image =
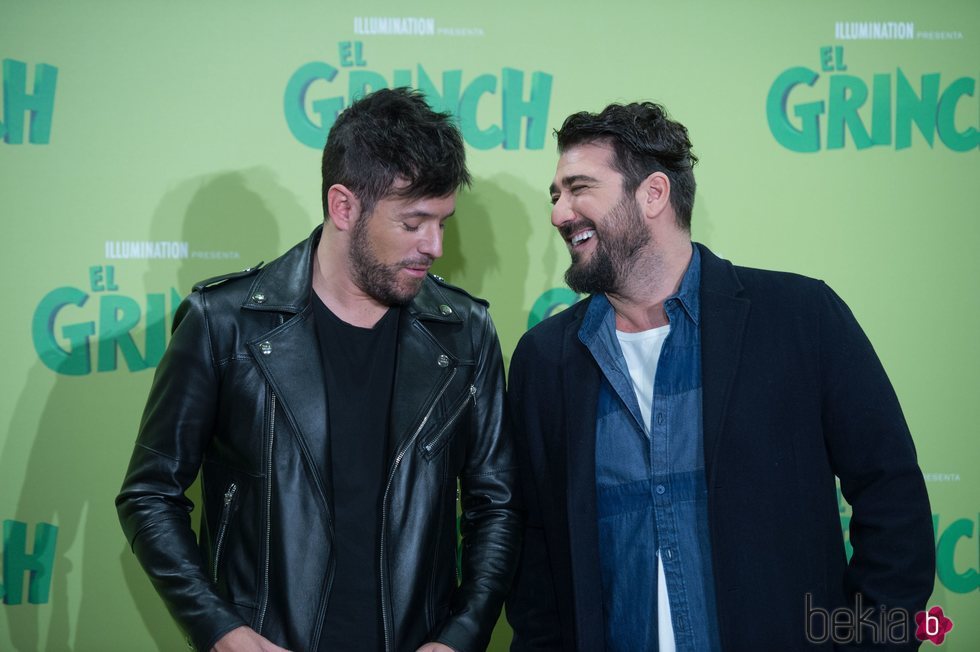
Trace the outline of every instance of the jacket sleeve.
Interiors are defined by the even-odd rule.
[[[459,479],[461,492],[461,583],[453,595],[448,619],[437,628],[434,639],[460,652],[485,650],[511,584],[519,552],[522,518],[517,495],[517,470],[510,433],[504,426],[504,376],[499,341],[489,316],[485,316],[474,385],[476,389],[474,406],[469,412],[469,445],[465,464]]]
[[[545,536],[541,507],[528,446],[528,420],[526,410],[535,408],[527,406],[526,397],[530,394],[525,371],[526,359],[523,348],[520,344],[511,361],[507,401],[509,422],[514,437],[521,477],[521,485],[527,513],[527,521],[524,533],[522,553],[512,591],[507,600],[507,618],[513,630],[512,652],[526,652],[561,649],[561,628],[550,561]]]
[[[196,543],[190,520],[193,505],[185,493],[197,476],[215,418],[218,377],[213,357],[207,315],[206,296],[196,291],[180,305],[175,317],[171,341],[155,375],[128,470],[116,504],[122,528],[136,556],[171,613],[197,649],[209,650],[220,637],[234,628],[246,624],[232,606],[218,595],[208,577],[207,566]]]
[[[895,393],[874,350],[847,306],[829,287],[820,284],[820,353],[823,425],[827,447],[835,474],[840,478],[842,493],[853,509],[849,534],[854,553],[845,571],[844,589],[849,599],[860,593],[864,604],[872,608],[905,608],[911,616],[924,608],[933,588],[935,573],[935,553],[930,504],[910,433]],[[914,622],[909,631],[912,647],[916,647]]]

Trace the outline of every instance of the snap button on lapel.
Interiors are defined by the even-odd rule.
[[[453,312],[451,307],[445,304],[441,304],[439,307],[439,311],[440,311],[442,315],[448,316],[449,315]]]
[[[438,366],[443,367],[447,367],[449,364],[449,357],[444,354],[438,355],[437,362]]]
[[[257,303],[264,303],[266,300],[266,294],[259,292],[252,295],[252,299]]]
[[[263,355],[270,355],[272,351],[272,347],[270,342],[267,341],[260,343],[259,348]]]

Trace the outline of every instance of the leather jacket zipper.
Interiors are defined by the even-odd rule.
[[[465,408],[471,399],[475,404],[476,390],[474,385],[469,386],[468,395],[452,413],[434,436],[427,442],[423,445],[423,449],[427,455],[432,453],[432,451],[438,447],[443,437],[448,431]]]
[[[273,460],[272,460],[275,429],[276,393],[270,390],[270,411],[268,449],[266,475],[267,484],[266,491],[266,511],[265,548],[263,582],[263,591],[257,624],[255,629],[257,633],[261,633],[267,609],[270,589],[269,584],[270,549],[271,528],[272,474]]]
[[[390,492],[395,473],[401,461],[417,440],[423,428],[428,421],[436,405],[442,397],[456,374],[458,368],[454,367],[443,383],[412,435],[399,451],[392,464],[386,484],[383,497],[379,559],[382,615],[385,650],[388,652],[392,651],[392,632],[393,624],[391,620],[389,600],[386,590],[386,568],[385,559],[387,514]]]
[[[220,558],[223,544],[231,512],[231,506],[235,495],[237,491],[237,485],[231,482],[223,498],[223,506],[221,514],[218,535],[216,541],[214,559],[212,580],[216,585],[218,578],[218,571]]]

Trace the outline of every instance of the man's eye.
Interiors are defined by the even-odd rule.
[[[403,223],[405,230],[410,232],[414,232],[418,231],[419,227],[417,225],[413,225],[408,223]]]
[[[559,199],[559,195],[557,194],[552,194],[550,198],[550,201],[552,205],[556,204]]]
[[[576,185],[570,187],[570,191],[574,194],[576,194],[581,191],[587,188],[583,185]]]

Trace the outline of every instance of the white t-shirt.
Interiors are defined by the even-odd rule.
[[[649,433],[650,427],[655,378],[662,347],[670,331],[670,324],[664,326],[636,333],[627,333],[616,330],[616,334],[627,364],[633,387],[640,409],[645,431]]]
[[[626,363],[641,413],[644,427],[649,436],[651,426],[652,403],[657,369],[663,345],[670,331],[670,324],[660,327],[635,333],[616,332]],[[658,608],[658,635],[660,652],[675,652],[675,644],[665,576],[658,549],[657,554]]]

